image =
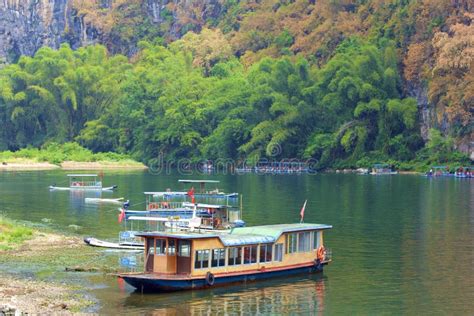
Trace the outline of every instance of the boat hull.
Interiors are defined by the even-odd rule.
[[[84,242],[90,246],[106,248],[112,249],[131,250],[141,250],[145,249],[143,244],[131,243],[118,243],[103,241],[95,238],[89,237],[85,238],[84,237]]]
[[[167,278],[153,277],[153,274],[122,274],[118,276],[124,279],[127,283],[134,287],[138,290],[144,292],[163,292],[187,290],[200,289],[239,283],[251,282],[261,280],[286,277],[299,274],[318,273],[323,271],[323,264],[309,264],[307,265],[284,269],[274,269],[260,270],[257,272],[241,274],[216,274],[212,286],[208,283],[205,277],[199,278]]]
[[[68,191],[76,191],[74,190],[81,191],[112,191],[116,189],[117,187],[118,186],[102,187],[63,187],[49,186],[50,191],[51,190]]]

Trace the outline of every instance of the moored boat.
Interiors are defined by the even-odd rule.
[[[67,187],[56,186],[55,184],[49,186],[49,190],[60,190],[64,191],[75,190],[86,190],[107,191],[112,191],[118,187],[115,185],[107,187],[103,187],[102,181],[98,180],[98,175],[94,174],[68,174],[67,176],[69,179],[69,186]]]
[[[430,177],[449,176],[451,176],[454,175],[449,172],[449,167],[445,166],[432,166],[429,171],[425,173],[425,176]]]
[[[394,170],[387,164],[374,164],[370,173],[372,175],[393,175],[398,174],[398,172]]]
[[[323,266],[331,262],[331,254],[323,245],[323,231],[333,227],[329,225],[300,223],[294,224],[271,225],[237,228],[232,229],[230,233],[164,232],[153,232],[136,234],[145,239],[145,254],[144,271],[139,273],[124,273],[117,275],[140,291],[170,291],[196,289],[249,281],[272,278],[304,273],[323,272]]]
[[[132,250],[142,250],[144,247],[143,243],[138,242],[134,243],[122,242],[114,242],[106,241],[91,237],[87,237],[83,239],[85,243],[91,246],[98,247],[108,248],[111,249]]]
[[[117,204],[121,205],[125,202],[124,199],[125,198],[85,198],[85,202],[87,203],[96,204]]]

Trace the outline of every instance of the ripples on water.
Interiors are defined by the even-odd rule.
[[[243,284],[193,292],[184,292],[149,294],[132,293],[121,302],[127,309],[127,313],[154,315],[257,315],[296,314],[300,313],[307,314],[317,314],[324,311],[325,278],[320,275],[314,275],[306,278],[290,278]]]

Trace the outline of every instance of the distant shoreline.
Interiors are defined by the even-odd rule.
[[[65,161],[58,165],[47,162],[37,162],[33,160],[21,159],[16,160],[12,160],[4,162],[0,162],[0,171],[30,171],[53,170],[116,170],[120,169],[135,170],[146,170],[148,167],[139,162],[131,161],[121,161],[117,162],[109,161],[85,162]]]

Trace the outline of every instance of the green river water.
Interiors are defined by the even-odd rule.
[[[332,249],[333,263],[325,267],[324,274],[286,278],[199,291],[190,291],[166,294],[142,294],[133,292],[132,288],[119,283],[115,278],[93,273],[62,274],[62,278],[78,279],[90,289],[89,293],[98,303],[90,310],[105,314],[147,314],[151,315],[214,314],[244,315],[253,314],[438,314],[474,314],[474,179],[437,178],[432,179],[416,175],[377,176],[346,174],[290,175],[180,175],[176,173],[155,175],[146,172],[105,172],[104,185],[118,184],[118,190],[112,193],[91,193],[88,197],[125,197],[130,199],[134,209],[143,209],[144,191],[179,190],[178,178],[201,178],[221,180],[220,188],[227,192],[240,192],[243,196],[243,218],[248,225],[256,225],[298,222],[301,205],[307,199],[305,222],[331,224],[334,228],[325,233],[325,245]],[[84,194],[65,191],[50,192],[47,186],[53,183],[65,185],[67,172],[62,171],[44,171],[40,172],[0,172],[0,212],[11,218],[40,223],[62,232],[113,240],[121,229],[117,222],[117,210],[112,206],[93,206],[84,204]],[[124,260],[140,262],[140,255],[97,249],[97,256],[108,256],[122,270]]]

